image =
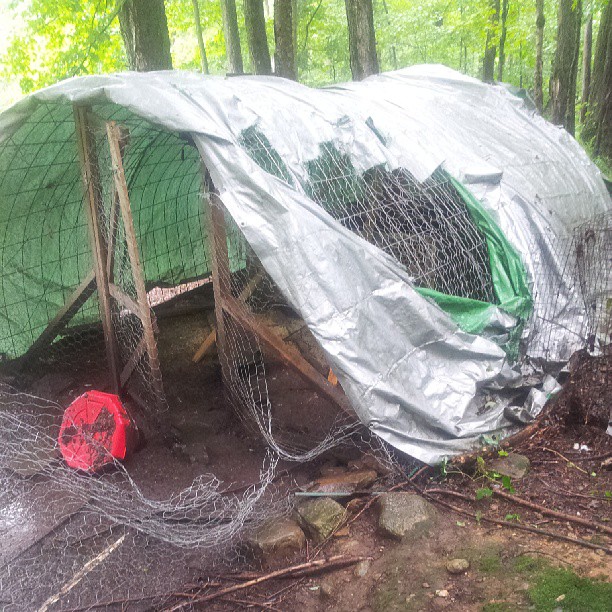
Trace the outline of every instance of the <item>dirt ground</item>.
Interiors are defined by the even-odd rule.
[[[462,467],[424,468],[409,482],[415,463],[409,461],[391,476],[381,476],[368,491],[340,501],[349,506],[348,523],[321,545],[310,543],[292,557],[272,557],[263,562],[235,556],[233,563],[207,568],[206,563],[184,570],[184,587],[164,604],[169,608],[219,610],[336,610],[340,611],[435,610],[484,610],[488,612],[523,609],[612,610],[612,590],[597,591],[591,608],[581,608],[573,593],[559,592],[551,608],[538,604],[538,587],[557,568],[566,569],[587,580],[573,589],[583,590],[612,582],[612,556],[606,552],[518,529],[533,527],[608,548],[612,547],[611,534],[551,516],[493,494],[476,501],[478,490],[509,492],[522,499],[612,529],[612,472],[601,464],[612,456],[612,440],[596,417],[602,405],[612,406],[612,376],[607,374],[611,360],[593,367],[581,360],[561,396],[549,404],[536,427],[511,450],[529,457],[531,467],[527,475],[504,488],[487,464],[497,453]],[[163,428],[176,435],[179,442],[173,449],[163,445],[159,436],[149,434],[147,443],[125,463],[128,470],[145,495],[155,499],[166,498],[187,485],[201,474],[211,472],[229,487],[236,490],[257,482],[266,451],[263,440],[245,427],[225,402],[217,358],[212,354],[196,365],[190,359],[209,330],[200,314],[189,313],[160,320],[160,350],[169,410],[162,418]],[[91,335],[85,356],[81,351],[77,360],[51,360],[30,377],[30,391],[66,405],[86,389],[103,387],[103,344],[99,333]],[[399,543],[378,534],[375,493],[393,488],[409,491],[440,490],[428,496],[436,511],[436,520],[429,530]],[[329,423],[329,407],[280,366],[271,366],[269,375],[288,421],[304,422],[305,409],[313,418],[297,433],[316,437]],[[344,568],[296,578],[269,580],[198,605],[197,598],[213,591],[205,585],[211,582],[225,588],[279,569],[337,555],[365,560]],[[347,470],[361,452],[355,447],[335,450],[307,464],[280,463],[276,490],[290,496],[332,465]],[[456,576],[446,569],[447,561],[458,558],[469,560],[469,569]],[[147,609],[141,605],[123,603],[106,609]],[[505,522],[503,526],[487,522],[487,517]],[[557,580],[560,591],[569,589]],[[439,504],[451,504],[455,511]]]

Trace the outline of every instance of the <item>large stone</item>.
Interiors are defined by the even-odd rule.
[[[270,520],[265,523],[254,533],[248,538],[247,543],[250,549],[256,556],[268,558],[274,556],[281,557],[302,549],[305,544],[306,540],[304,533],[298,524],[294,521],[285,517]]]
[[[346,512],[342,505],[327,497],[311,499],[299,505],[296,510],[300,523],[310,537],[319,542],[324,540],[331,535],[334,530],[341,524],[345,517]]]
[[[489,469],[509,478],[516,480],[523,478],[527,473],[530,466],[530,462],[528,458],[522,455],[515,453],[510,453],[506,456],[497,458],[489,462],[487,466]]]
[[[372,484],[377,478],[377,472],[373,470],[359,470],[357,471],[346,471],[321,477],[307,486],[308,490],[313,492],[330,493],[353,493],[366,488]]]
[[[430,526],[435,518],[435,510],[429,503],[416,494],[400,492],[382,494],[378,501],[379,516],[378,525],[379,529],[384,535],[399,540],[420,535]]]

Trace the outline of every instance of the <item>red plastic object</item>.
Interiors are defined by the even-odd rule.
[[[118,396],[100,391],[89,391],[74,400],[65,411],[59,434],[59,445],[64,459],[70,467],[92,473],[97,471],[115,459],[125,459],[133,438],[134,427]]]

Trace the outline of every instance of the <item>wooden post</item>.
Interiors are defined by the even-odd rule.
[[[100,314],[104,333],[107,357],[111,381],[111,389],[117,394],[120,390],[118,350],[112,322],[111,304],[106,269],[107,255],[105,242],[101,234],[99,221],[102,210],[100,177],[94,140],[92,136],[88,119],[89,108],[75,105],[74,114],[77,142],[81,167],[81,171],[86,197],[91,248],[94,262],[94,267],[100,307]]]
[[[159,359],[151,312],[148,302],[145,283],[140,260],[129,197],[121,153],[121,130],[113,121],[107,123],[107,132],[113,171],[113,176],[121,213],[132,274],[137,295],[137,304],[132,303],[131,309],[138,310],[134,313],[140,318],[143,328],[143,339],[149,359],[149,365],[151,372],[151,383],[161,404],[165,398],[159,363]]]
[[[212,261],[212,275],[215,307],[216,329],[216,340],[220,362],[224,379],[227,383],[230,379],[230,372],[228,358],[223,306],[226,298],[231,296],[231,289],[229,276],[230,272],[227,243],[227,238],[223,205],[217,194],[211,192],[208,203],[208,215],[209,237]]]

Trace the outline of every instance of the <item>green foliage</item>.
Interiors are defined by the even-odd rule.
[[[537,612],[547,612],[560,608],[567,612],[608,612],[612,607],[612,583],[599,582],[580,577],[570,570],[549,568],[540,573],[534,585],[529,591],[529,597]]]
[[[476,500],[483,500],[481,499],[492,497],[493,493],[491,489],[487,487],[483,487],[476,490],[476,495],[475,493]]]

